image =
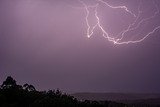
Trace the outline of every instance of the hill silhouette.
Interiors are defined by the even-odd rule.
[[[128,100],[129,101],[144,100],[154,99],[158,99],[160,98],[160,94],[156,93],[90,93],[84,92],[86,93],[76,93],[72,94],[74,97],[80,100],[92,100],[101,101],[99,100],[103,101],[107,100],[114,101],[124,101]]]
[[[4,81],[0,87],[0,107],[133,107],[133,106],[134,105],[120,103],[109,101],[98,101],[82,100],[78,100],[72,96],[65,93],[63,93],[59,90],[40,91],[37,91],[35,87],[34,86],[29,84],[19,85],[16,82],[11,76],[8,76],[5,81]],[[156,105],[153,106],[144,104],[137,105],[137,103],[134,107],[159,107]]]

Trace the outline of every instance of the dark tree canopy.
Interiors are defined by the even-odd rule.
[[[78,100],[72,96],[69,95],[65,93],[62,93],[59,89],[55,90],[43,91],[37,91],[33,85],[25,84],[24,83],[23,88],[21,85],[17,85],[15,80],[10,76],[8,76],[6,80],[2,83],[0,90],[0,107],[134,107],[159,107],[157,106],[151,106],[143,104],[139,105],[130,105],[119,103],[108,101],[88,101],[90,100],[80,101]]]
[[[1,86],[2,88],[6,88],[15,87],[17,86],[16,81],[10,76],[8,76]]]
[[[35,91],[36,90],[34,86],[32,85],[30,85],[26,83],[26,84],[23,85],[23,89],[27,90],[28,91]]]

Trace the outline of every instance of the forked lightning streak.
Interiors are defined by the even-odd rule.
[[[130,31],[132,31],[138,29],[142,23],[149,21],[151,19],[155,18],[158,13],[159,15],[159,10],[154,0],[153,2],[155,6],[156,10],[152,16],[142,19],[140,22],[137,21],[139,19],[140,15],[143,12],[139,10],[141,5],[139,5],[138,10],[138,14],[137,16],[131,11],[126,7],[128,6],[113,6],[106,2],[102,0],[96,0],[97,2],[97,4],[93,6],[87,6],[84,1],[80,0],[78,1],[83,5],[86,12],[85,23],[86,21],[87,29],[87,37],[90,38],[93,34],[95,32],[95,28],[97,27],[101,30],[102,34],[102,36],[108,40],[109,41],[115,44],[123,44],[136,43],[141,42],[147,38],[149,36],[153,34],[158,30],[160,29],[160,26],[155,27],[154,29],[145,35],[140,39],[136,40],[132,40],[120,42],[126,37],[124,35]],[[101,3],[108,7],[112,9],[122,9],[128,14],[129,14],[135,18],[135,19],[126,29],[122,30],[119,34],[114,37],[111,37],[109,34],[104,28],[100,22],[100,19],[98,15],[98,8],[100,3]],[[92,8],[90,7],[95,8],[94,14],[96,18],[96,23],[92,28],[89,23],[89,18],[88,18],[90,13],[89,8]],[[137,24],[136,24],[137,22],[139,23]]]

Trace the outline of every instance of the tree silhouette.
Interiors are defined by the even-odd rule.
[[[91,100],[80,101],[75,98],[72,96],[65,94],[67,93],[62,93],[59,89],[55,90],[43,91],[36,91],[35,87],[32,85],[27,84],[27,83],[23,85],[23,88],[21,85],[17,85],[15,80],[10,76],[8,76],[4,82],[2,84],[0,90],[0,107],[134,107],[159,107],[157,106],[149,106],[144,104],[142,105],[127,105],[125,104],[108,101],[89,101]]]
[[[5,80],[1,86],[2,89],[11,88],[12,87],[16,87],[17,85],[15,80],[10,76],[8,76],[6,80]]]
[[[36,91],[35,87],[32,85],[28,85],[27,83],[23,85],[23,89],[29,91]]]

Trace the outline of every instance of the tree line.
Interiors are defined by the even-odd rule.
[[[43,91],[37,91],[35,87],[34,86],[29,84],[19,85],[16,82],[11,76],[8,76],[5,81],[4,81],[0,87],[0,107],[133,107],[125,104],[113,102],[111,101],[88,101],[90,100],[80,101],[78,100],[72,96],[69,95],[65,93],[62,93],[59,89],[55,90]],[[137,106],[133,106],[135,107]],[[142,107],[141,105],[140,107]],[[144,107],[146,107],[145,105]],[[147,107],[149,107],[148,105]]]

